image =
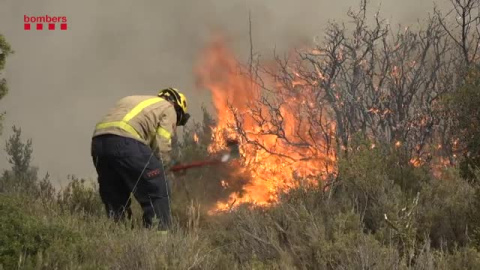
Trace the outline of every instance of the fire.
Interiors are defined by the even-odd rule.
[[[449,158],[443,155],[439,151],[443,147],[439,144],[432,146],[431,150],[423,153],[424,159],[422,155],[414,157],[410,159],[410,164],[416,167],[420,167],[426,165],[430,167],[431,172],[434,177],[438,179],[442,179],[444,170],[450,168],[454,166],[455,160],[456,155],[454,154],[452,158]],[[431,159],[428,162],[427,159]]]
[[[195,143],[198,143],[199,142],[199,138],[197,134],[195,132],[193,135],[193,139]]]
[[[228,183],[226,181],[222,180],[221,183],[222,187],[227,188],[228,187]]]
[[[444,157],[438,157],[436,161],[436,162],[433,163],[432,167],[432,171],[434,176],[439,179],[442,178],[443,174],[443,170],[446,168],[451,167],[451,163],[449,159]]]
[[[240,143],[240,164],[231,175],[242,175],[248,178],[248,183],[244,185],[241,193],[232,193],[227,201],[218,202],[211,213],[220,210],[226,210],[243,203],[266,206],[278,201],[279,191],[287,191],[301,184],[315,185],[329,174],[334,173],[336,156],[332,146],[335,125],[324,116],[328,114],[324,109],[313,107],[314,89],[308,87],[309,83],[293,78],[288,86],[275,82],[271,82],[274,93],[269,95],[240,67],[234,55],[225,45],[222,39],[216,39],[203,53],[197,69],[198,83],[203,87],[211,91],[213,102],[217,115],[217,124],[213,131],[212,142],[208,149],[212,153],[223,149],[226,139],[237,139]],[[224,179],[221,186],[226,187],[232,179]],[[323,129],[316,127],[321,122]],[[261,78],[266,82],[270,78]]]
[[[422,160],[420,158],[416,157],[410,159],[410,164],[414,166],[415,167],[420,167],[422,164]]]

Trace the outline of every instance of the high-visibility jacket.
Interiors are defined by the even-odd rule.
[[[112,134],[132,138],[137,140],[145,144],[151,148],[155,156],[163,161],[166,166],[171,160],[170,156],[172,147],[171,142],[172,137],[176,129],[176,123],[177,119],[176,112],[172,104],[168,101],[156,96],[128,96],[119,100],[117,103],[96,126],[93,137],[105,134]]]

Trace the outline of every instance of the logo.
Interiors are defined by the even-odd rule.
[[[37,30],[42,30],[46,29],[51,30],[67,30],[67,17],[65,16],[51,16],[47,15],[43,16],[30,16],[24,15],[24,30],[31,30],[34,28]]]
[[[161,170],[157,168],[158,169],[155,169],[146,173],[146,175],[148,178],[152,178],[157,176],[160,175],[161,171]]]

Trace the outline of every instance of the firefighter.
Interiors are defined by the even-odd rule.
[[[187,111],[187,101],[185,95],[174,88],[168,88],[160,91],[157,96],[128,96],[121,99],[116,104],[96,126],[92,139],[91,152],[94,165],[98,175],[99,191],[108,216],[116,221],[131,217],[130,198],[132,193],[143,209],[143,221],[146,228],[157,226],[160,231],[166,232],[171,227],[171,220],[169,190],[166,177],[165,168],[172,165],[171,151],[172,147],[171,140],[177,126],[184,126],[190,117]]]

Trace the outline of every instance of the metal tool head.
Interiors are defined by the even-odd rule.
[[[236,158],[240,157],[240,153],[239,144],[238,140],[227,140],[226,142],[228,149],[229,147],[230,153],[231,158]]]
[[[208,160],[198,161],[187,164],[182,164],[171,167],[170,170],[175,172],[197,167],[204,167],[202,166],[221,164],[240,157],[239,144],[240,143],[236,140],[226,140],[226,144],[228,149],[222,155],[212,159]]]
[[[236,140],[226,140],[226,144],[228,149],[228,152],[224,152],[219,159],[220,162],[224,163],[229,161],[240,157],[239,146],[239,142]]]

